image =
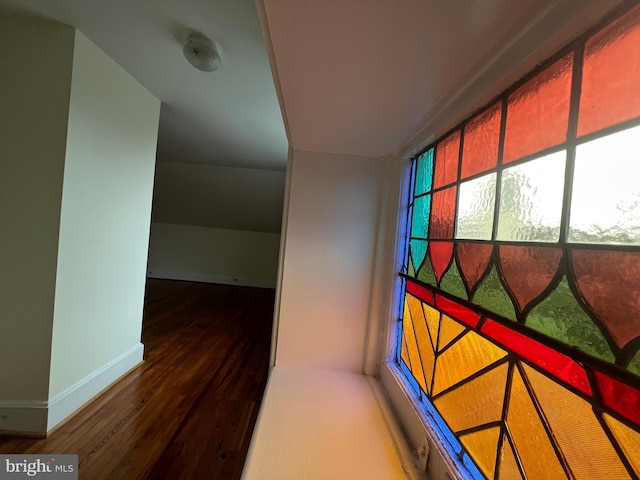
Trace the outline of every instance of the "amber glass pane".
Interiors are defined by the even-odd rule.
[[[488,478],[493,478],[497,453],[497,445],[500,434],[500,427],[494,427],[460,436],[460,440],[480,469]]]
[[[498,479],[503,480],[517,480],[523,478],[518,466],[512,447],[505,436],[503,440],[502,448],[500,456],[500,462],[498,475]]]
[[[453,242],[431,241],[429,247],[430,258],[437,282],[441,282],[440,281],[444,272],[448,266],[451,260],[453,252]]]
[[[573,59],[574,54],[570,53],[540,73],[509,96],[508,101],[503,162],[507,163],[525,156],[562,143],[566,140],[568,125]]]
[[[637,176],[632,173],[637,171],[640,160],[640,126],[598,138],[577,146],[573,182],[569,231],[569,242],[640,245],[640,193]]]
[[[497,235],[497,240],[558,242],[559,238],[562,204],[564,188],[564,177],[566,158],[565,150],[531,160],[522,164],[504,169],[502,176],[502,184]]]
[[[616,438],[626,457],[633,467],[637,475],[640,475],[640,432],[632,429],[613,417],[605,413],[603,417]]]
[[[407,296],[405,299],[405,306],[403,318],[403,332],[406,339],[408,352],[412,374],[424,391],[426,391],[426,382],[425,380],[416,337],[414,332],[410,309],[407,299],[411,297]]]
[[[576,283],[579,291],[588,304],[601,320],[616,342],[618,346],[623,347],[631,340],[640,335],[640,296],[637,289],[640,284],[640,252],[607,251],[575,249],[571,253],[573,267],[576,277]]]
[[[502,105],[499,103],[491,107],[468,123],[464,130],[464,142],[462,160],[461,178],[465,178],[485,171],[495,167],[497,163]]]
[[[457,263],[460,269],[462,277],[470,291],[474,288],[487,269],[491,256],[493,250],[493,246],[489,244],[485,244],[461,242],[456,244]]]
[[[463,380],[470,375],[492,364],[505,356],[506,352],[474,332],[469,332],[439,356],[437,360],[436,371],[433,394],[435,395],[443,391],[453,385]]]
[[[629,475],[614,449],[596,417],[590,404],[570,391],[531,368],[523,364],[527,376],[532,386],[536,396],[563,454],[576,478],[592,479],[601,478],[605,479],[622,478],[628,478]]]
[[[457,187],[453,187],[433,193],[433,200],[431,220],[429,227],[429,234],[430,238],[439,239],[452,239],[454,234],[454,222],[456,198],[456,193]]]
[[[567,478],[539,416],[517,368],[514,368],[507,415],[507,426],[520,459],[527,478],[538,479],[563,479]]]
[[[458,206],[456,230],[456,239],[466,239],[489,240],[492,238],[495,204],[496,182],[497,175],[495,172],[461,183],[460,186],[460,192],[458,202]]]
[[[580,110],[578,126],[578,135],[583,135],[635,117],[640,116],[640,91],[637,87],[640,83],[640,7],[636,7],[625,15],[594,35],[586,44],[583,71],[582,91],[580,101]]]
[[[436,148],[435,170],[434,181],[434,189],[447,185],[456,181],[457,179],[460,143],[460,131],[456,131],[440,142]]]
[[[504,399],[508,365],[505,363],[477,378],[436,399],[433,403],[452,430],[456,432],[476,427],[492,422],[500,421],[502,417],[502,411]]]
[[[562,248],[557,248],[501,245],[498,248],[500,265],[503,278],[516,299],[518,308],[521,312],[529,302],[541,294],[555,276],[562,254]]]
[[[433,346],[435,347],[437,346],[439,330],[440,318],[440,312],[429,305],[423,304],[426,319]]]
[[[407,366],[411,369],[411,365],[410,360],[408,355],[408,351],[406,341],[406,337],[403,331],[402,335],[401,348],[401,358]]]
[[[432,346],[421,301],[412,296],[407,296],[407,299],[411,313],[412,319],[417,341],[425,379],[425,392],[430,393],[430,389],[432,381],[435,359],[435,355]]]
[[[441,321],[439,342],[438,346],[438,350],[441,350],[445,347],[459,335],[465,330],[465,326],[457,322],[446,315],[443,315]]]

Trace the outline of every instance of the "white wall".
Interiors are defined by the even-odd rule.
[[[379,159],[322,153],[294,151],[290,162],[291,176],[287,209],[286,242],[280,291],[276,365],[333,369],[357,372],[363,371],[375,238],[377,226],[378,205],[382,179],[382,163]]]
[[[50,400],[89,378],[108,364],[140,344],[157,133],[160,102],[126,72],[80,33],[76,31],[61,216],[49,395]]]
[[[13,406],[47,400],[60,207],[74,36],[73,28],[41,20],[0,13],[0,57],[2,61],[0,77],[0,271],[0,410],[9,404]],[[0,411],[0,430],[11,428],[14,419],[7,413]]]
[[[165,278],[274,288],[276,283],[280,238],[280,234],[177,225],[152,223],[149,249],[148,276],[156,278]]]

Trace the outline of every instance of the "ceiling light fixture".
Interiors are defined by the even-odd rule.
[[[188,37],[183,49],[183,54],[190,64],[199,70],[206,72],[212,72],[221,67],[221,57],[214,43],[206,37],[197,34],[193,34]]]

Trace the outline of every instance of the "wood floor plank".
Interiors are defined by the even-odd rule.
[[[80,479],[114,479],[136,480],[170,478],[239,480],[267,378],[274,295],[274,290],[151,279],[147,285],[142,340],[145,346],[145,362],[99,396],[45,439],[0,436],[0,453],[78,453]]]

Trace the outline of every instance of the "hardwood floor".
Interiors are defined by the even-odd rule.
[[[0,453],[75,453],[79,455],[79,476],[80,480],[121,479],[239,479],[267,378],[274,295],[273,290],[161,280],[148,280],[142,340],[145,346],[145,362],[98,397],[45,439],[35,439],[0,436]]]

